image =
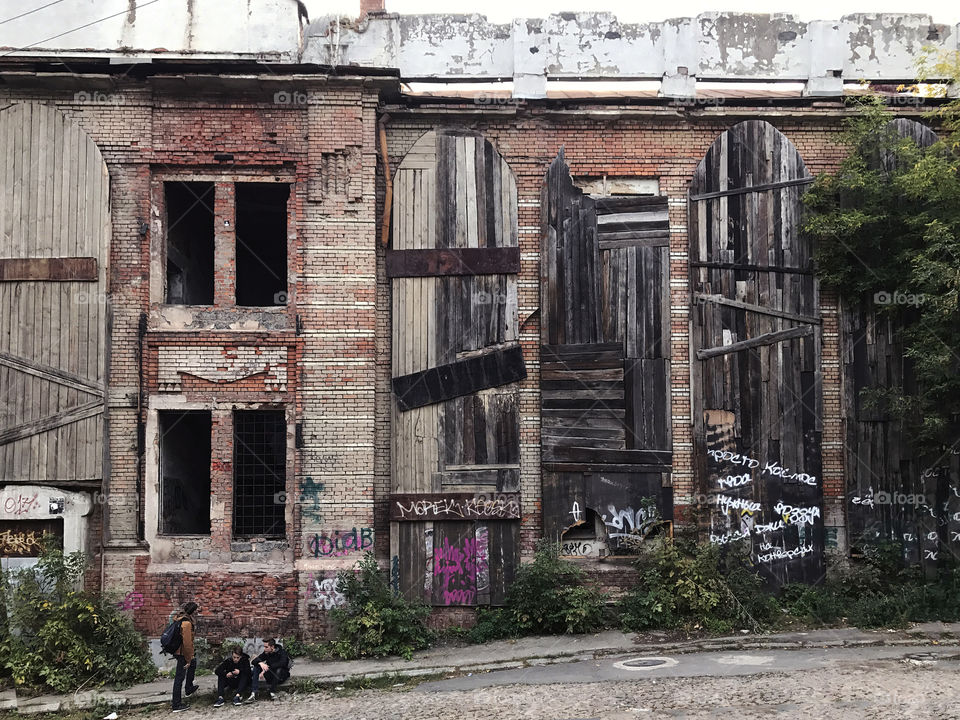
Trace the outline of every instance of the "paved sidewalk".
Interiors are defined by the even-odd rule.
[[[759,635],[744,635],[683,641],[637,642],[635,635],[612,631],[583,636],[558,636],[536,637],[471,646],[434,648],[416,654],[412,660],[386,659],[317,662],[300,658],[296,660],[292,672],[293,678],[310,678],[322,683],[338,684],[345,681],[393,676],[409,678],[427,675],[476,672],[581,661],[599,656],[632,653],[679,653],[703,651],[728,651],[758,649],[792,649],[815,647],[890,645],[895,646],[960,645],[960,623],[923,623],[901,630],[877,630],[839,629]],[[102,690],[81,692],[69,695],[49,695],[33,698],[18,698],[13,690],[0,693],[0,709],[15,709],[21,713],[55,712],[93,707],[99,698],[118,706],[133,706],[169,702],[172,680],[163,679],[119,691]],[[197,678],[201,695],[212,695],[215,690],[216,676],[209,675]]]

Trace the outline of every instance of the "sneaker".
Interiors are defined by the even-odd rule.
[[[271,692],[270,691],[269,696],[271,700],[275,700],[277,699],[277,695],[273,692]]]
[[[220,707],[224,705],[224,698],[220,695],[215,702],[213,706],[216,708]]]
[[[188,709],[187,705],[182,704],[172,709],[172,712],[175,713],[182,712]]]
[[[242,704],[242,700],[240,695],[238,694],[234,696],[233,703],[236,707]]]
[[[248,702],[252,702],[256,700],[256,694],[255,692],[251,692],[249,696],[247,697],[246,701]]]
[[[195,685],[191,687],[186,689],[185,692],[185,696],[189,696],[193,694],[199,690],[199,686]]]

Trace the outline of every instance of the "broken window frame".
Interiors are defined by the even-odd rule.
[[[292,252],[290,244],[291,229],[296,227],[296,216],[293,203],[296,191],[296,179],[293,175],[272,173],[254,176],[248,172],[234,175],[183,171],[155,173],[151,180],[151,194],[154,217],[163,219],[151,240],[151,276],[150,293],[151,303],[171,307],[231,309],[241,312],[285,312],[290,294]],[[225,260],[235,266],[237,254],[236,223],[236,185],[245,183],[286,185],[288,189],[286,208],[286,259],[286,290],[274,294],[280,300],[274,304],[257,306],[236,304],[236,274],[226,282],[216,279],[216,267]],[[214,292],[212,305],[172,303],[168,300],[167,274],[168,236],[167,207],[165,183],[214,183]],[[230,192],[220,196],[219,186],[230,186]],[[141,234],[145,234],[149,226],[141,219]]]

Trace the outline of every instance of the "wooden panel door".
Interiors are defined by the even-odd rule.
[[[99,150],[85,132],[51,106],[19,102],[0,111],[0,354],[0,481],[64,484],[103,478],[104,426],[104,390],[106,371],[107,258],[110,230],[108,171]]]
[[[421,137],[399,166],[394,180],[392,242],[387,258],[388,275],[392,278],[393,496],[391,500],[391,552],[398,591],[436,605],[500,604],[519,559],[519,462],[518,384],[526,375],[518,334],[516,277],[519,270],[516,187],[513,173],[493,145],[479,135],[465,131],[434,130]]]
[[[634,547],[654,525],[636,520],[641,516],[672,520],[669,384],[669,233],[666,196],[592,197],[575,186],[562,150],[549,169],[542,194],[541,275],[541,439],[545,536],[560,540],[568,530],[585,525],[593,512],[606,536],[593,542],[614,554]],[[624,533],[622,518],[632,518]]]
[[[823,532],[821,458],[822,407],[820,290],[814,273],[811,242],[801,235],[801,196],[811,179],[795,146],[768,122],[748,121],[733,126],[714,142],[697,169],[689,191],[689,227],[692,289],[693,404],[695,428],[695,459],[699,484],[712,502],[710,540],[721,544],[743,538],[751,540],[757,567],[779,582],[818,580],[822,574]]]

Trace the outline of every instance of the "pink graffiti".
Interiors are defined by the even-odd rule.
[[[124,599],[118,603],[118,608],[122,610],[135,610],[143,607],[144,603],[143,594],[136,592],[128,592]]]
[[[8,497],[4,502],[4,511],[8,514],[19,516],[40,508],[40,504],[38,500],[38,494],[35,493],[30,497],[20,494],[16,497]]]
[[[444,537],[442,546],[434,548],[434,578],[439,579],[439,586],[443,594],[444,605],[469,605],[474,603],[477,592],[477,577],[487,575],[486,548],[481,546],[476,539],[469,538],[464,540],[462,546],[450,544],[448,539]]]

